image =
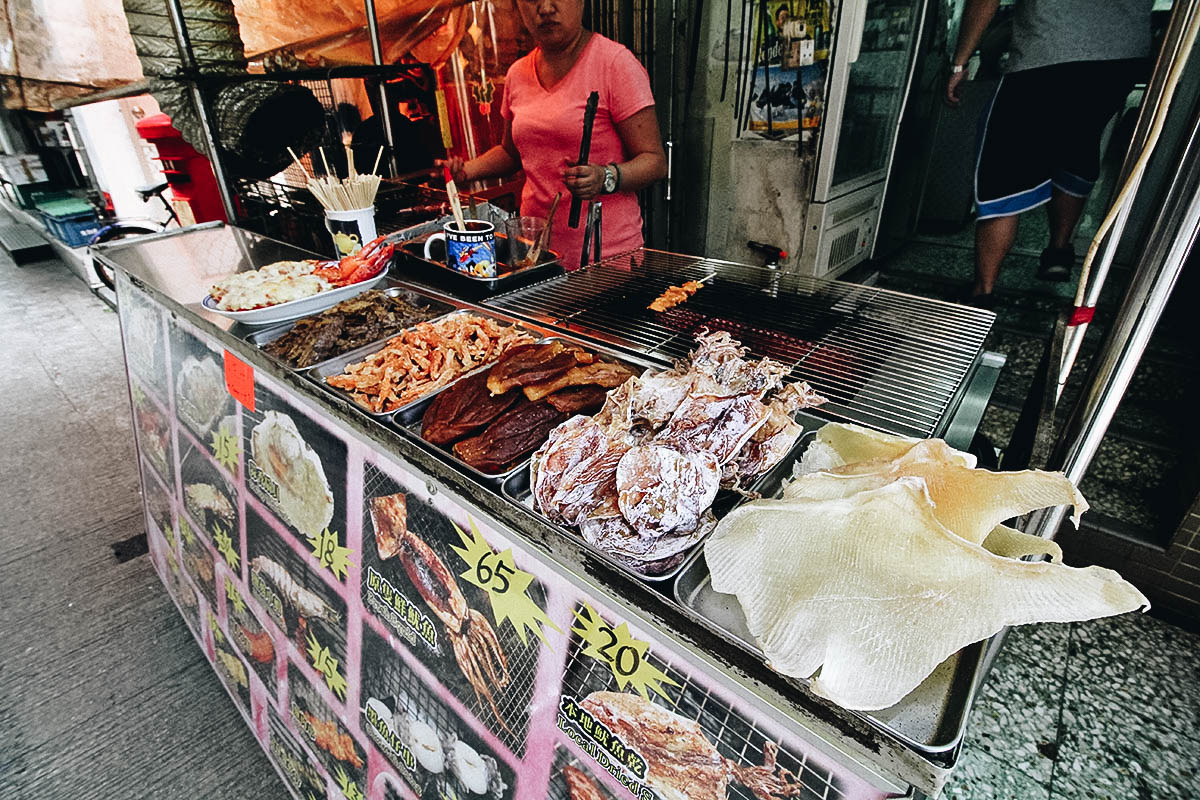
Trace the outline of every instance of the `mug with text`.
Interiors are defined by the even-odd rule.
[[[495,239],[495,225],[481,220],[464,220],[464,228],[460,229],[454,220],[450,220],[443,225],[443,231],[432,235],[425,242],[424,255],[427,260],[432,260],[431,247],[435,241],[444,240],[446,249],[446,265],[452,269],[480,278],[495,278],[498,273],[496,260]]]

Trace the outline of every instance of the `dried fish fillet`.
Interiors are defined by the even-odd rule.
[[[807,475],[789,484],[784,491],[784,498],[809,499],[847,497],[858,491],[877,488],[903,477],[918,477],[924,480],[934,506],[934,514],[941,523],[959,536],[979,545],[1001,521],[1045,507],[1071,504],[1074,508],[1073,522],[1078,526],[1079,516],[1089,507],[1074,485],[1061,473],[1027,470],[1019,472],[994,472],[962,466],[958,453],[938,439],[919,441],[905,453],[889,461],[872,461],[845,465],[831,472]]]
[[[829,471],[848,464],[879,460],[888,460],[901,456],[921,440],[914,438],[884,433],[850,423],[828,423],[818,430],[816,438],[809,446],[795,470],[795,475],[799,476],[818,471]],[[964,466],[976,467],[976,458],[968,453],[953,451]]]
[[[1148,608],[1147,598],[1113,571],[1097,567],[1078,569],[1058,563],[1021,561],[997,556],[953,533],[939,523],[922,479],[907,477],[842,499],[758,501],[727,515],[704,546],[715,590],[737,595],[749,627],[766,654],[772,668],[785,675],[806,679],[821,671],[812,682],[813,691],[849,709],[874,710],[891,707],[917,686],[938,664],[965,645],[989,637],[1007,625],[1084,620]]]

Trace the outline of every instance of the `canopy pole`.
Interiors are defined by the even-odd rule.
[[[226,171],[223,165],[215,132],[212,123],[212,115],[203,92],[195,79],[190,79],[189,88],[197,112],[204,141],[213,170],[225,215],[230,224],[235,223],[238,218]],[[172,27],[185,71],[194,76],[197,66],[186,25],[180,0],[168,0],[168,9]]]
[[[380,98],[380,106],[382,118],[382,126],[388,150],[388,162],[391,167],[391,174],[396,175],[398,171],[395,159],[395,148],[389,102],[386,89],[386,81],[381,79],[378,89]],[[364,0],[366,19],[372,54],[372,59],[375,66],[384,66],[378,23],[374,0]]]

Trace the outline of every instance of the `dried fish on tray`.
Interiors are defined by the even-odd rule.
[[[782,385],[787,366],[768,360],[746,361],[744,349],[725,332],[701,335],[691,358],[666,371],[649,371],[610,392],[602,410],[592,417],[576,416],[559,426],[532,458],[527,485],[534,508],[552,522],[576,531],[589,546],[640,576],[652,579],[665,577],[682,564],[691,549],[715,528],[714,503],[725,508],[783,459],[803,431],[791,416],[802,408],[819,405],[823,400],[805,384]],[[521,488],[511,481],[505,491],[518,495]],[[719,501],[722,487],[726,503]]]
[[[373,415],[391,413],[419,400],[478,368],[495,361],[511,347],[535,341],[535,337],[522,327],[473,312],[457,311],[431,321],[419,323],[377,347],[371,346],[314,368],[312,375],[324,385],[339,391]]]

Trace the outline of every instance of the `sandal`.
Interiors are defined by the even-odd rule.
[[[1048,247],[1042,251],[1037,276],[1040,280],[1059,282],[1069,281],[1075,260],[1075,253],[1073,247],[1069,246],[1064,248],[1056,248]]]

